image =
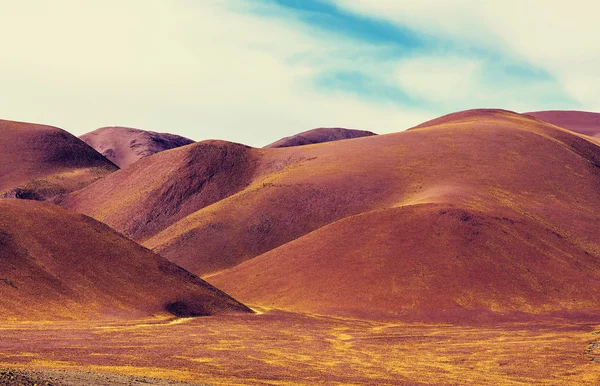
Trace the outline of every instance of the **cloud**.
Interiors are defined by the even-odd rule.
[[[238,0],[175,0],[141,0],[90,2],[71,0],[41,0],[26,2],[0,0],[4,20],[0,25],[0,81],[0,118],[53,124],[79,134],[107,125],[121,125],[176,133],[196,139],[219,138],[260,146],[287,135],[319,126],[351,127],[382,132],[400,131],[445,112],[482,105],[529,110],[569,106],[591,106],[597,73],[588,43],[574,42],[569,48],[556,30],[547,32],[570,55],[578,55],[591,63],[577,71],[567,71],[575,59],[564,59],[560,53],[536,47],[543,43],[551,49],[555,42],[539,40],[535,27],[521,26],[536,19],[534,14],[517,18],[516,33],[501,25],[509,16],[511,8],[498,2],[448,1],[398,2],[394,1]],[[591,26],[587,37],[599,36]],[[545,23],[552,24],[551,14]]]
[[[283,18],[258,16],[254,14],[280,13],[279,9],[267,4],[260,6],[241,1],[229,1],[226,6],[220,1],[185,2],[130,0],[125,6],[121,1],[83,2],[72,0],[38,1],[35,5],[0,1],[5,21],[0,26],[0,82],[3,86],[0,102],[2,118],[53,124],[78,134],[106,125],[120,125],[174,132],[196,139],[219,138],[260,146],[284,136],[319,126],[345,126],[384,131],[399,131],[430,117],[426,112],[405,111],[384,102],[364,101],[357,95],[321,92],[311,85],[322,70],[353,65],[352,60],[359,51],[365,66],[376,66],[376,60],[368,55],[378,50],[369,46],[316,34],[306,34],[301,23],[295,24]]]
[[[391,102],[404,108],[423,110],[435,115],[457,110],[479,107],[499,107],[517,110],[529,110],[555,108],[576,108],[581,104],[566,92],[562,84],[543,67],[514,51],[498,36],[491,34],[477,34],[479,25],[482,29],[485,13],[494,10],[494,4],[469,8],[469,1],[439,2],[426,1],[418,4],[390,1],[347,1],[327,2],[323,0],[264,0],[258,3],[279,7],[279,12],[271,12],[266,17],[288,20],[294,28],[308,36],[316,34],[325,41],[345,42],[344,49],[357,45],[350,56],[346,50],[345,62],[333,59],[333,55],[325,56],[315,82],[321,93],[345,92],[349,94],[359,95],[366,101],[377,100]]]
[[[509,0],[505,1],[451,0],[446,1],[424,0],[417,2],[406,2],[390,0],[335,0],[335,4],[350,12],[381,19],[421,31],[430,35],[448,38],[472,47],[485,47],[498,53],[503,57],[529,64],[544,70],[553,78],[566,96],[562,101],[556,98],[552,106],[559,108],[564,99],[571,99],[578,108],[597,110],[600,104],[596,95],[599,86],[600,50],[596,37],[600,36],[600,25],[597,21],[597,16],[600,11],[600,3],[584,0],[563,1],[555,0]],[[531,108],[535,108],[536,101],[532,101]],[[547,106],[541,102],[541,107]]]

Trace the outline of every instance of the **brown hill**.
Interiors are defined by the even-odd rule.
[[[118,169],[115,165],[108,161],[93,149],[80,140],[65,131],[54,127],[34,124],[0,120],[0,196],[42,200],[50,197],[79,189],[104,176]]]
[[[517,318],[534,315],[552,314],[563,316],[576,312],[597,317],[600,313],[597,300],[600,293],[600,263],[597,257],[564,236],[524,216],[499,217],[472,209],[460,209],[444,204],[415,204],[361,214],[340,220],[215,276],[207,280],[250,304],[324,314],[366,317],[399,317],[411,320],[441,320],[454,322],[492,317]]]
[[[131,164],[144,157],[166,150],[184,146],[195,142],[190,139],[176,135],[165,133],[159,133],[132,128],[120,127],[103,127],[83,135],[80,138],[103,155],[112,162],[122,168]]]
[[[0,201],[0,297],[0,319],[37,320],[94,318],[137,317],[165,314],[169,312],[178,316],[197,316],[229,311],[249,311],[246,307],[197,277],[113,231],[105,225],[85,216],[68,211],[49,203],[9,199]]]
[[[156,155],[139,162],[136,170],[120,171],[68,198],[65,205],[90,215],[141,241],[148,247],[195,273],[205,275],[229,268],[284,244],[339,219],[373,210],[389,208],[405,202],[443,202],[468,208],[478,200],[487,206],[484,211],[525,212],[551,227],[555,227],[595,247],[595,222],[598,217],[593,209],[598,203],[594,163],[598,164],[596,145],[574,134],[515,113],[497,110],[475,110],[456,114],[443,118],[448,124],[405,132],[309,146],[274,149],[253,149],[222,142],[202,143]],[[198,178],[190,185],[187,175],[214,176],[209,179]]]
[[[560,127],[583,134],[595,137],[600,137],[600,113],[587,112],[581,111],[565,111],[556,110],[552,111],[542,111],[525,113],[525,114]]]
[[[105,178],[94,186],[66,197],[60,204],[65,207],[71,208],[95,218],[136,240],[143,240],[190,214],[227,197],[246,187],[250,182],[257,166],[259,154],[257,150],[246,146],[222,141],[204,141],[145,158]]]
[[[314,312],[397,316],[451,320],[494,313],[512,317],[521,313],[556,314],[576,312],[597,313],[597,298],[600,287],[600,216],[595,208],[600,204],[600,148],[582,136],[515,113],[497,110],[476,110],[449,115],[410,131],[306,148],[302,154],[310,160],[271,180],[270,186],[254,196],[240,194],[186,218],[147,242],[150,246],[163,236],[163,254],[202,270],[206,267],[181,254],[193,241],[202,246],[196,261],[221,259],[233,265],[263,248],[270,252],[209,278],[210,283],[219,284],[247,303]],[[206,226],[209,218],[220,220],[220,235]],[[263,225],[258,237],[249,232],[258,219]],[[243,250],[235,262],[236,248]]]
[[[298,146],[342,140],[376,135],[375,133],[368,131],[340,128],[316,128],[292,136],[286,137],[264,147],[265,148],[277,148]]]

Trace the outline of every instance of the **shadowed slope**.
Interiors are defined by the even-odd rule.
[[[256,163],[254,159],[256,155],[254,149],[242,145],[220,141],[205,141],[167,151],[142,159],[134,164],[100,181],[94,186],[69,196],[61,202],[62,206],[74,209],[97,219],[105,223],[132,238],[139,240],[158,232],[174,222],[204,207],[227,197],[244,188],[251,180]]]
[[[85,216],[67,211],[52,204],[20,200],[0,200],[0,319],[38,320],[72,318],[104,318],[149,316],[170,313],[180,316],[197,316],[229,311],[249,311],[246,307],[195,276],[111,230],[105,225]]]
[[[553,111],[548,111],[530,112],[525,114],[535,118],[572,131],[594,137],[600,137],[600,113],[587,112],[581,111],[564,111],[557,110]]]
[[[79,137],[84,141],[118,166],[122,168],[144,157],[166,150],[187,145],[195,142],[190,139],[176,135],[165,133],[159,133],[132,128],[120,127],[104,127],[85,134]]]
[[[340,128],[317,128],[288,137],[283,138],[275,142],[264,147],[265,148],[275,148],[299,146],[320,143],[329,142],[376,135],[374,132],[360,130]]]
[[[60,194],[65,193],[79,189],[104,176],[118,169],[117,167],[83,142],[65,131],[54,127],[34,124],[0,120],[0,196],[42,200]]]

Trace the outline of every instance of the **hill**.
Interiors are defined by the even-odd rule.
[[[164,229],[178,220],[198,210],[221,200],[239,191],[248,185],[252,180],[258,161],[259,154],[256,150],[243,145],[220,141],[204,141],[145,158],[101,180],[94,186],[66,197],[60,202],[62,206],[73,209],[102,221],[115,229],[136,240],[142,240]]]
[[[152,132],[138,129],[122,127],[103,127],[83,135],[80,138],[103,155],[112,162],[122,168],[131,164],[144,157],[166,150],[187,145],[195,142],[193,140],[173,134]]]
[[[535,118],[572,131],[594,137],[600,137],[600,113],[587,112],[581,111],[567,111],[556,110],[552,111],[543,111],[524,113]]]
[[[321,314],[371,318],[400,318],[411,321],[452,322],[503,319],[519,319],[540,316],[562,317],[577,314],[595,318],[599,315],[597,300],[600,293],[600,265],[597,254],[593,255],[564,236],[523,216],[499,217],[475,210],[437,204],[416,204],[362,214],[340,220],[215,276],[209,277],[208,281],[237,296],[248,304]]]
[[[292,136],[286,137],[264,147],[265,148],[277,148],[298,146],[342,140],[376,135],[375,133],[368,131],[340,128],[316,128]]]
[[[568,171],[581,169],[578,156],[573,161],[569,145],[595,159],[596,145],[568,132],[510,112],[477,110],[453,115],[451,124],[428,129],[413,129],[406,132],[309,146],[274,149],[255,149],[220,141],[209,141],[155,155],[139,162],[133,170],[122,170],[83,190],[69,196],[63,204],[100,220],[199,274],[209,274],[225,269],[284,244],[331,222],[367,211],[390,207],[411,197],[434,195],[444,197],[450,204],[478,188],[487,199],[491,188],[498,195],[509,195],[514,187],[547,201],[549,197],[561,198],[567,194],[572,204],[572,189],[565,191],[564,186],[574,186],[589,208],[596,202],[595,177],[586,180]],[[563,164],[550,160],[541,150],[555,151],[571,160]],[[565,170],[560,176],[567,185],[554,182],[556,170]],[[552,221],[560,221],[559,213],[569,213],[558,209]],[[581,175],[589,175],[591,170],[583,169]],[[577,231],[585,232],[586,226],[578,226]],[[557,167],[552,171],[547,169],[550,164]],[[555,200],[547,203],[555,207]]]
[[[55,127],[19,122],[0,120],[0,196],[42,200],[79,189],[104,176],[118,169],[116,166],[82,141],[67,132]]]
[[[313,193],[311,201],[301,188],[286,198],[305,204],[282,221],[282,187],[277,202],[265,192],[259,205],[247,199],[226,211],[236,214],[237,222],[223,229],[233,229],[251,219],[242,214],[247,206],[259,217],[272,221],[267,240],[290,240],[279,245],[273,241],[264,254],[208,278],[211,283],[219,285],[249,304],[319,313],[452,321],[483,318],[515,318],[545,315],[598,314],[596,300],[600,287],[600,217],[595,209],[600,202],[600,148],[582,136],[515,113],[498,110],[476,110],[457,113],[437,119],[405,132],[325,145],[310,155],[318,157],[287,176],[287,184],[292,178],[298,183],[302,175],[311,177]],[[228,242],[239,239],[237,246],[252,242],[241,231],[221,237]],[[321,221],[327,219],[331,225],[315,226],[314,206],[320,209]],[[352,196],[347,205],[340,205],[344,196]],[[273,184],[286,185],[281,178]],[[231,249],[222,254],[229,258]],[[305,234],[297,224],[304,224]]]
[[[0,319],[33,320],[141,317],[171,313],[177,316],[196,316],[235,311],[249,311],[246,307],[197,277],[113,231],[105,225],[85,216],[65,210],[53,204],[23,200],[6,199],[0,201],[0,313]]]

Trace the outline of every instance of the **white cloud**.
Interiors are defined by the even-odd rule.
[[[417,1],[375,0],[334,0],[337,4],[355,12],[392,21],[435,36],[444,37],[497,50],[508,56],[520,58],[548,71],[564,88],[569,95],[580,103],[583,109],[597,109],[600,104],[597,97],[600,84],[598,77],[600,70],[600,46],[597,41],[600,36],[600,24],[598,18],[600,2],[586,0],[507,0],[503,1],[489,0],[425,0]]]
[[[382,132],[399,131],[436,116],[442,110],[480,105],[529,109],[528,96],[546,92],[544,83],[528,89],[491,90],[481,73],[481,62],[477,58],[432,54],[384,61],[387,46],[374,45],[311,28],[291,18],[264,15],[282,13],[267,5],[257,12],[257,2],[237,0],[205,0],[199,1],[141,0],[89,2],[74,0],[0,0],[2,19],[0,26],[0,118],[30,121],[56,125],[78,134],[106,125],[121,125],[174,132],[197,139],[220,138],[259,146],[297,132],[320,126],[346,126]],[[514,2],[456,0],[446,1],[336,0],[349,9],[402,23],[424,33],[502,50],[507,55],[528,60],[553,72],[568,93],[586,106],[600,107],[595,97],[598,66],[597,26],[591,21],[597,13],[587,8],[580,16],[561,4],[558,17],[541,9],[526,9]],[[431,101],[430,110],[409,109],[393,103],[314,87],[314,79],[325,71],[358,71],[373,75],[377,80],[395,82],[415,96]]]
[[[332,66],[339,68],[356,66],[347,59],[349,53],[361,49],[368,53],[378,49],[303,32],[300,25],[294,27],[278,18],[265,18],[246,12],[247,3],[207,1],[189,3],[149,0],[82,2],[73,0],[16,2],[0,0],[4,23],[0,24],[0,82],[3,90],[0,96],[0,116],[4,118],[53,124],[78,134],[106,125],[120,125],[175,132],[197,139],[220,138],[260,146],[284,136],[319,126],[347,126],[369,129],[380,132],[399,131],[432,117],[428,113],[402,110],[395,106],[361,100],[348,95],[322,93],[309,86],[316,72]],[[366,55],[363,66],[377,66]]]

